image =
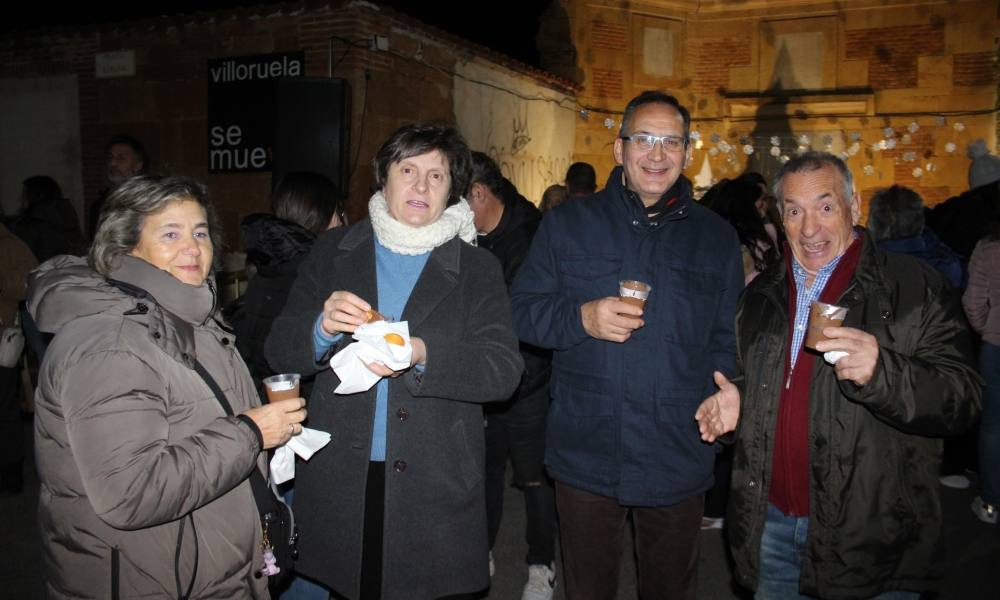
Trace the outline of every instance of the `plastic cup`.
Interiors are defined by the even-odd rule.
[[[806,339],[804,343],[805,347],[815,350],[815,344],[820,341],[831,339],[823,334],[823,329],[827,327],[841,327],[848,311],[847,308],[816,301],[810,307],[810,315],[808,323]]]
[[[275,402],[300,396],[300,375],[296,373],[274,375],[263,379],[263,382],[269,402]]]
[[[633,280],[622,280],[619,284],[619,296],[622,301],[631,304],[643,309],[651,289],[651,286],[641,281]]]

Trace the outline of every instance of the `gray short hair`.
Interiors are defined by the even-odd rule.
[[[128,179],[113,189],[103,204],[97,228],[89,254],[89,265],[101,274],[108,276],[118,267],[121,257],[135,249],[139,242],[141,233],[146,217],[159,212],[175,201],[193,200],[205,209],[211,241],[216,251],[222,248],[221,234],[214,209],[210,201],[206,186],[189,177],[141,175]],[[222,254],[215,251],[215,261]]]
[[[849,205],[853,197],[854,191],[853,175],[844,161],[831,153],[819,151],[808,151],[791,159],[781,167],[775,177],[773,188],[773,194],[777,201],[779,210],[783,215],[784,209],[784,200],[782,186],[783,180],[787,175],[807,171],[816,171],[828,166],[834,167],[840,173],[843,184],[843,201]]]

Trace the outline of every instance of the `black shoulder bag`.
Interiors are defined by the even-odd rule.
[[[294,563],[298,555],[297,545],[298,533],[291,508],[278,497],[255,465],[249,477],[254,498],[259,511],[263,532],[262,546],[265,550],[270,547],[276,560],[276,565],[280,570],[275,574],[269,576],[268,585],[273,597],[289,584],[294,574]],[[197,360],[192,360],[194,368],[213,392],[226,414],[230,416],[234,415],[232,408],[219,386],[208,372]],[[265,572],[261,569],[255,572],[256,577],[262,576]]]

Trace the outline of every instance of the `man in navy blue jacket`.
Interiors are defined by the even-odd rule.
[[[614,599],[628,514],[632,513],[638,557],[639,593],[642,598],[696,598],[697,538],[699,534],[704,492],[711,487],[715,448],[701,442],[693,415],[703,397],[715,390],[712,371],[733,372],[735,359],[734,313],[744,280],[738,240],[731,226],[692,200],[690,183],[681,173],[689,158],[690,114],[675,98],[661,92],[644,92],[628,103],[613,153],[618,164],[601,192],[557,207],[544,218],[530,251],[511,288],[515,326],[522,341],[553,350],[552,399],[547,430],[546,465],[555,482],[568,599]],[[644,309],[619,300],[620,280],[641,280],[652,287]]]

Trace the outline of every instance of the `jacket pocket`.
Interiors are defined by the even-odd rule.
[[[718,311],[724,288],[721,275],[710,271],[698,271],[691,268],[667,263],[661,265],[647,304],[645,317],[647,324],[656,327],[668,339],[697,347],[704,347],[709,344],[713,331],[718,325]]]
[[[612,417],[615,413],[614,409],[615,397],[608,391],[609,387],[605,379],[591,375],[568,372],[560,370],[554,378],[552,396],[568,414],[575,417]]]
[[[474,490],[483,477],[483,468],[481,463],[477,463],[471,449],[471,446],[466,435],[466,431],[463,420],[458,419],[450,427],[451,433],[460,443],[463,449],[462,455],[459,460],[459,469],[467,492]]]
[[[571,298],[587,300],[610,295],[617,295],[618,276],[621,269],[621,261],[620,257],[609,255],[598,255],[594,256],[573,256],[562,259],[558,264],[559,273],[564,285],[563,289]]]

